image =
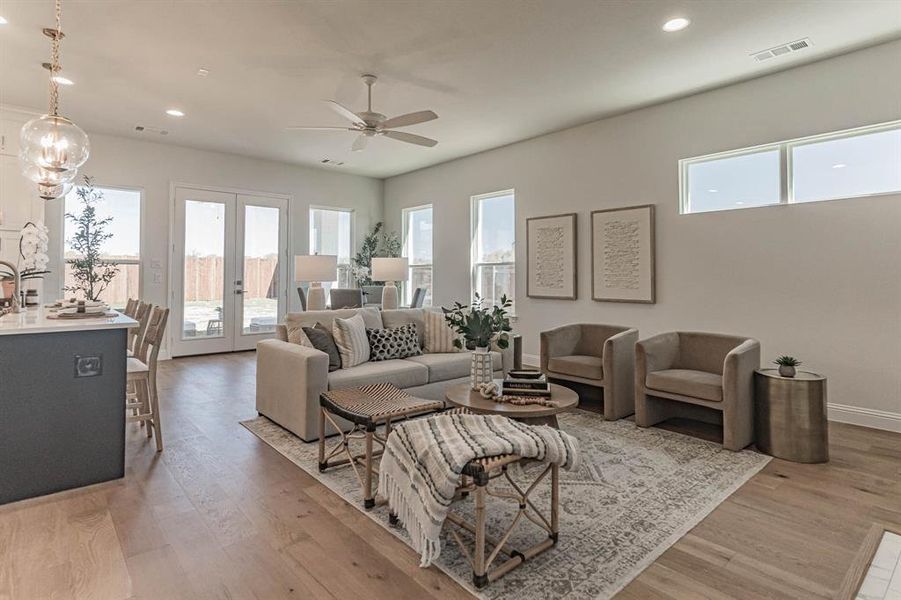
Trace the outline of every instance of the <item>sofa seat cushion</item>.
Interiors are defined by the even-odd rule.
[[[718,402],[723,400],[723,378],[719,375],[703,371],[680,369],[669,369],[649,373],[646,378],[646,386],[650,389]]]
[[[407,358],[405,362],[414,362],[427,367],[430,383],[450,380],[469,376],[472,362],[470,352],[456,353],[439,353],[425,354]],[[491,351],[493,371],[499,371],[503,369],[502,356],[499,352]]]
[[[584,355],[569,355],[549,358],[547,367],[549,371],[562,374],[580,377],[588,379],[603,380],[603,363],[602,358],[594,356]]]
[[[377,383],[390,383],[400,388],[404,388],[428,384],[429,369],[423,365],[412,362],[408,359],[395,359],[391,360],[364,363],[345,369],[334,371],[328,374],[328,389],[337,389]]]

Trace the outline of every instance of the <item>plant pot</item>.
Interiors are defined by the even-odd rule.
[[[489,383],[493,381],[492,357],[487,347],[482,348],[476,348],[471,354],[471,388],[476,391],[482,383]]]
[[[796,376],[796,369],[794,366],[784,365],[779,365],[778,371],[781,376],[790,378]]]

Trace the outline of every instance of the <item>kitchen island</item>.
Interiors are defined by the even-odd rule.
[[[122,314],[88,319],[53,319],[44,308],[34,308],[0,316],[0,504],[124,477],[126,357],[127,328],[138,326],[136,321]]]

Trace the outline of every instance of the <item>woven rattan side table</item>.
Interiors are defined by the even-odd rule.
[[[416,398],[390,384],[376,384],[359,387],[327,391],[320,396],[319,443],[319,468],[320,472],[332,467],[351,465],[363,491],[365,509],[369,509],[375,506],[373,486],[373,475],[378,473],[373,460],[381,456],[393,422],[403,419],[443,409],[444,402]],[[326,422],[330,423],[339,433],[337,443],[330,449],[326,449]],[[341,426],[335,421],[334,416],[342,417],[354,424],[350,431],[344,433]],[[363,440],[363,452],[354,453],[350,442]],[[342,453],[346,457],[331,460]]]

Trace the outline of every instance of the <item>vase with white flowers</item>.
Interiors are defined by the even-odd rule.
[[[509,346],[509,337],[512,330],[509,318],[509,310],[513,302],[505,296],[501,297],[499,305],[486,306],[479,295],[475,293],[475,299],[470,305],[464,305],[457,301],[451,309],[441,307],[447,323],[460,337],[454,340],[454,346],[460,349],[465,348],[472,351],[471,384],[472,389],[479,389],[480,385],[491,382],[493,377],[490,347],[493,345],[502,350]]]
[[[19,256],[17,263],[21,282],[32,280],[39,280],[51,271],[46,269],[49,262],[48,250],[49,230],[41,221],[26,223],[20,232],[19,247]],[[3,297],[7,298],[13,296],[15,285],[15,276],[10,270],[0,269],[0,282],[2,282]]]

